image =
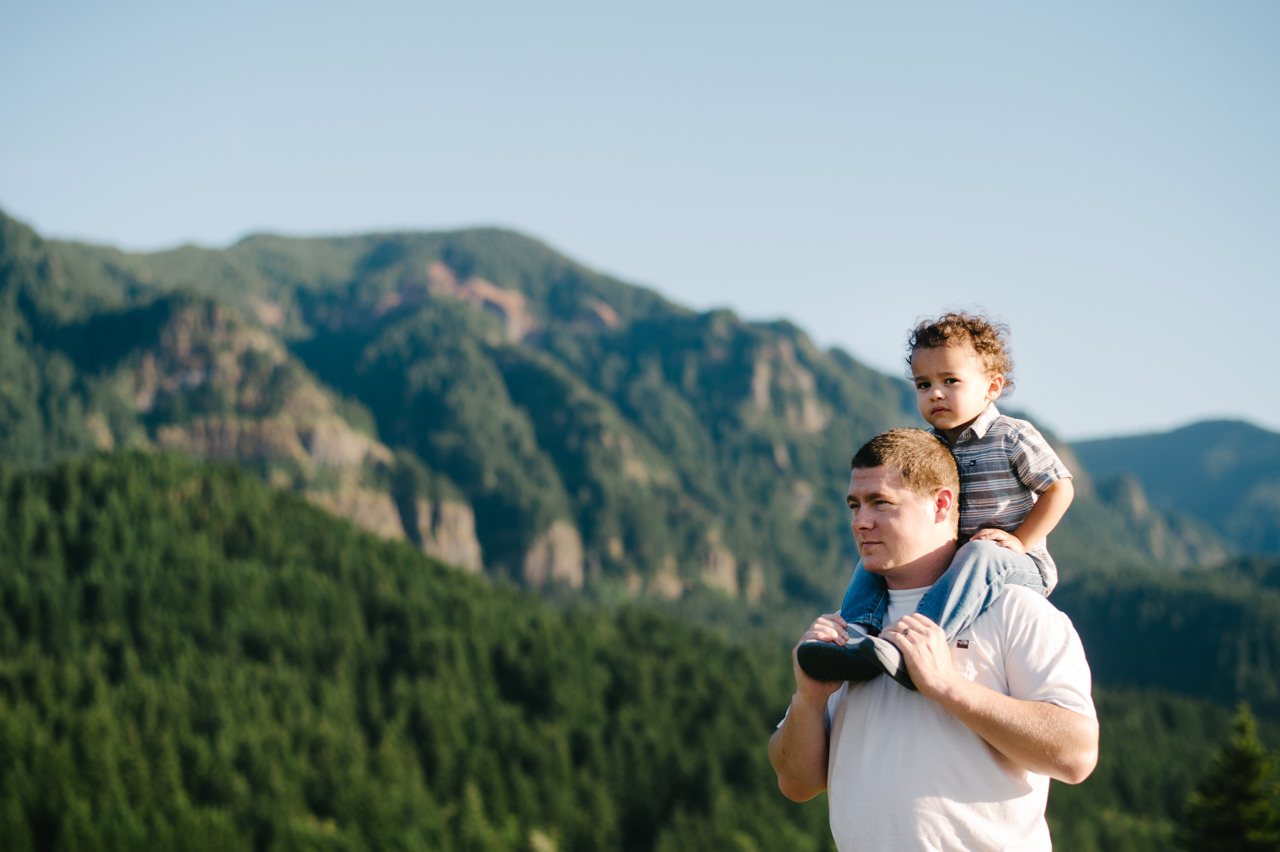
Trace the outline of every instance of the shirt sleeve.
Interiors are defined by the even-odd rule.
[[[1096,712],[1091,695],[1091,674],[1081,641],[1068,616],[1032,591],[1018,587],[1007,587],[999,605],[1006,622],[1004,659],[1009,694],[1014,698],[1052,703],[1096,720]]]
[[[1038,495],[1042,493],[1059,480],[1072,477],[1071,473],[1038,430],[1029,423],[1023,423],[1012,437],[1012,449],[1010,453],[1014,470],[1019,481],[1026,487]]]

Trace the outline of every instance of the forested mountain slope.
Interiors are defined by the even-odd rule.
[[[676,620],[631,607],[554,610],[527,594],[446,568],[407,545],[366,534],[237,468],[199,466],[175,456],[135,452],[96,457],[35,472],[0,467],[0,769],[0,832],[6,850],[263,849],[537,850],[541,852],[831,849],[824,801],[790,804],[778,793],[764,746],[793,689],[789,661],[782,646],[733,644]],[[1228,708],[1161,694],[1098,690],[1104,747],[1096,775],[1078,788],[1054,785],[1049,814],[1057,847],[1085,852],[1163,849],[1188,792],[1227,729]],[[1275,568],[1258,563],[1251,576],[1262,588],[1272,583]],[[1098,607],[1110,593],[1104,589],[1081,606]],[[1263,735],[1275,744],[1276,726],[1267,722]]]
[[[823,351],[789,323],[747,323],[726,310],[694,314],[646,290],[599,275],[516,233],[491,230],[318,239],[253,237],[222,251],[189,247],[147,256],[44,240],[28,228],[0,215],[0,459],[31,466],[101,448],[144,447],[233,461],[387,537],[407,538],[429,554],[530,587],[606,600],[625,596],[688,602],[729,620],[788,607],[807,614],[833,603],[845,582],[853,557],[843,502],[848,458],[862,441],[886,427],[920,424],[907,382],[869,370],[839,350]],[[1064,575],[1122,563],[1179,567],[1222,560],[1227,548],[1208,529],[1151,511],[1140,491],[1093,488],[1080,468],[1080,497],[1051,542]]]
[[[1091,572],[1062,582],[1051,600],[1070,615],[1085,644],[1096,683],[1116,687],[1157,688],[1230,705],[1247,700],[1259,713],[1280,719],[1280,559],[1257,557],[1211,568],[1196,569],[1173,575],[1166,571],[1125,569]]]
[[[401,544],[378,541],[233,468],[201,469],[170,455],[120,454],[33,476],[0,469],[0,706],[0,835],[5,849],[503,849],[620,850],[732,848],[741,834],[763,848],[822,848],[823,813],[799,809],[775,794],[762,745],[788,700],[784,660],[726,646],[691,628],[636,611],[551,613],[531,598],[445,568]]]

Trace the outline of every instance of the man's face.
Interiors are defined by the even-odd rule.
[[[853,469],[847,500],[852,513],[851,526],[865,571],[884,577],[890,588],[915,588],[911,584],[918,579],[912,569],[917,561],[954,541],[954,530],[949,521],[950,491],[943,488],[932,496],[922,496],[906,488],[897,467]]]

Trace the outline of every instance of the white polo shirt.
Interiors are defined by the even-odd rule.
[[[865,683],[846,683],[831,696],[827,709],[830,737],[828,784],[831,829],[840,852],[912,852],[965,852],[1029,850],[1047,852],[1052,848],[1044,815],[1050,779],[1016,767],[935,702],[882,676]],[[1080,640],[1068,617],[1036,593],[1021,587],[1007,587],[1004,594],[951,644],[957,672],[968,679],[1015,698],[1049,702],[1095,719],[1090,673]],[[926,589],[892,593],[888,624],[914,609]]]

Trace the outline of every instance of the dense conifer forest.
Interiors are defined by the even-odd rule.
[[[773,658],[718,642],[694,628],[636,610],[550,610],[529,596],[447,569],[404,544],[381,542],[236,469],[203,470],[173,457],[135,454],[86,461],[42,475],[0,473],[0,547],[7,556],[0,584],[0,829],[6,849],[644,849],[821,849],[825,812],[788,804],[772,789],[763,744],[787,700],[786,670]]]
[[[95,457],[37,472],[0,469],[0,834],[9,850],[249,849],[560,850],[829,850],[825,801],[791,804],[777,792],[764,744],[790,699],[791,677],[784,648],[774,643],[734,643],[670,617],[631,607],[551,607],[523,592],[443,566],[407,545],[366,534],[237,468],[199,465],[170,455],[128,453]],[[1161,849],[1172,835],[1187,797],[1219,743],[1202,732],[1228,733],[1229,707],[1163,693],[1100,690],[1103,756],[1094,777],[1076,788],[1054,784],[1049,813],[1058,848],[1078,850]]]

